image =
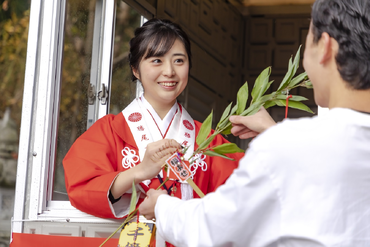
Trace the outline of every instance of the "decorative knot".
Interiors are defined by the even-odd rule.
[[[207,169],[207,164],[204,160],[206,159],[206,155],[202,154],[204,153],[199,153],[197,154],[196,154],[190,163],[191,163],[190,167],[188,168],[190,169],[192,178],[193,178],[196,173],[196,171],[198,168],[199,167],[203,170],[201,171],[206,171]]]
[[[121,152],[123,157],[122,160],[122,164],[123,168],[127,169],[136,166],[136,164],[139,160],[139,156],[137,155],[136,154],[135,150],[131,149],[127,147],[125,147]]]

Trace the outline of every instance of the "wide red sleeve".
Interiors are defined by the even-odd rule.
[[[225,182],[232,173],[234,169],[238,167],[239,160],[244,156],[244,153],[235,153],[231,154],[227,154],[227,156],[235,160],[231,160],[225,159],[221,157],[213,156],[214,157],[207,156],[205,160],[208,166],[208,176],[198,180],[197,183],[204,193],[208,193],[213,192],[221,185],[225,183]],[[226,140],[223,136],[219,134],[214,139],[209,146],[217,146],[226,143],[231,143]],[[194,121],[196,125],[196,131],[198,135],[201,124],[200,122]],[[199,197],[195,194],[194,192],[194,197]],[[214,130],[210,133],[213,134]],[[207,182],[207,184],[204,183]]]
[[[113,115],[107,115],[98,121],[76,140],[65,157],[63,161],[65,176],[66,187],[71,204],[78,209],[85,212],[99,217],[108,218],[115,218],[111,210],[107,194],[112,183],[119,172],[117,169],[117,145],[118,139],[112,128]]]

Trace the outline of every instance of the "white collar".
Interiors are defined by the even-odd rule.
[[[161,119],[150,103],[146,100],[144,96],[142,95],[140,98],[144,106],[150,113],[156,123],[162,134],[163,135],[165,134],[173,118],[176,113],[177,109],[177,100],[175,103],[163,119],[164,120]]]

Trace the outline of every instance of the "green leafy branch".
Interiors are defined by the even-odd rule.
[[[289,94],[289,91],[297,87],[302,86],[308,88],[312,88],[312,85],[308,78],[306,71],[296,76],[295,75],[299,67],[300,53],[300,46],[294,58],[294,60],[290,59],[288,65],[288,70],[276,92],[264,95],[274,81],[270,81],[271,67],[269,67],[263,70],[256,80],[251,93],[252,98],[249,107],[246,107],[249,94],[247,81],[240,89],[237,94],[237,103],[232,107],[233,102],[229,104],[224,111],[219,121],[213,134],[210,135],[212,124],[213,112],[209,115],[203,123],[196,139],[198,146],[197,150],[191,155],[190,162],[194,161],[197,154],[202,153],[211,156],[218,156],[227,159],[232,159],[225,155],[229,153],[244,152],[244,150],[240,149],[235,143],[228,143],[213,147],[208,147],[214,138],[219,134],[229,135],[231,132],[232,125],[228,118],[233,115],[247,116],[255,114],[263,105],[266,109],[275,105],[282,106],[286,106],[286,99]],[[294,108],[312,113],[311,109],[301,102],[308,99],[294,94],[288,101],[288,107]]]

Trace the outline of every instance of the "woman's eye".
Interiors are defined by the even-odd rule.
[[[154,63],[160,63],[162,61],[159,59],[155,59],[151,61]]]
[[[176,58],[175,63],[183,63],[185,61],[182,59],[177,59]]]

